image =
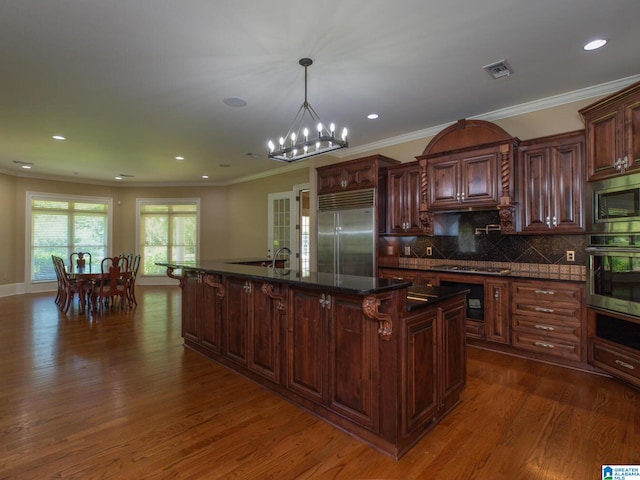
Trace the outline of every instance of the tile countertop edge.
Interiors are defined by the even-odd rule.
[[[509,274],[500,275],[484,274],[480,272],[457,272],[469,274],[495,276],[501,277],[567,281],[580,282],[586,282],[586,266],[578,265],[539,264],[479,261],[435,259],[401,257],[395,262],[384,261],[379,263],[380,268],[396,268],[400,269],[434,271],[431,267],[444,264],[452,264],[465,267],[488,268],[498,268],[511,270]]]

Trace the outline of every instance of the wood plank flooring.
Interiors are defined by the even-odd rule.
[[[75,304],[66,316],[57,310],[52,294],[22,295],[0,298],[0,479],[463,479],[489,479],[580,480],[601,479],[601,464],[640,464],[640,391],[608,378],[511,357],[474,348],[468,348],[468,384],[459,406],[400,461],[395,461],[241,377],[184,348],[180,334],[180,293],[177,287],[141,287],[137,289],[139,306],[130,312],[112,311],[97,317],[80,315]]]

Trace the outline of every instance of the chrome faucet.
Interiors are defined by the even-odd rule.
[[[289,253],[290,256],[292,252],[291,251],[288,247],[281,247],[277,249],[273,257],[272,264],[272,268],[274,268],[275,270],[276,260],[279,254],[283,251],[285,251]]]

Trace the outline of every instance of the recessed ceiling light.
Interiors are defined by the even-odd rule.
[[[19,165],[24,169],[31,169],[34,164],[31,162],[27,162],[14,160],[13,164],[14,163]]]
[[[53,135],[52,137],[53,139],[61,141],[66,140],[66,137],[59,135]]]
[[[235,107],[243,107],[247,105],[247,101],[242,98],[238,97],[228,97],[223,100],[224,104],[228,106]]]
[[[202,175],[203,180],[204,179],[208,179],[210,177],[207,175]]]
[[[30,165],[25,164],[21,166],[21,168],[26,169],[30,169],[33,167]]]
[[[121,176],[120,176],[113,177],[117,180],[122,180],[122,177]]]
[[[602,47],[607,43],[607,39],[596,39],[591,41],[584,45],[583,49],[587,51],[598,49]]]
[[[367,118],[371,120],[378,119],[379,117],[380,116],[376,113],[372,113],[367,115]]]
[[[175,159],[179,161],[185,160],[184,159],[184,157],[182,156],[176,156]]]

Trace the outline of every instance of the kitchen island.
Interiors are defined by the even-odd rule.
[[[315,273],[302,274],[297,271],[257,266],[247,260],[240,262],[218,261],[166,264],[168,276],[179,281],[182,292],[182,331],[184,345],[241,374],[395,459],[400,457],[458,404],[466,382],[465,354],[465,304],[466,290],[440,287],[412,288],[410,282],[356,276]]]

